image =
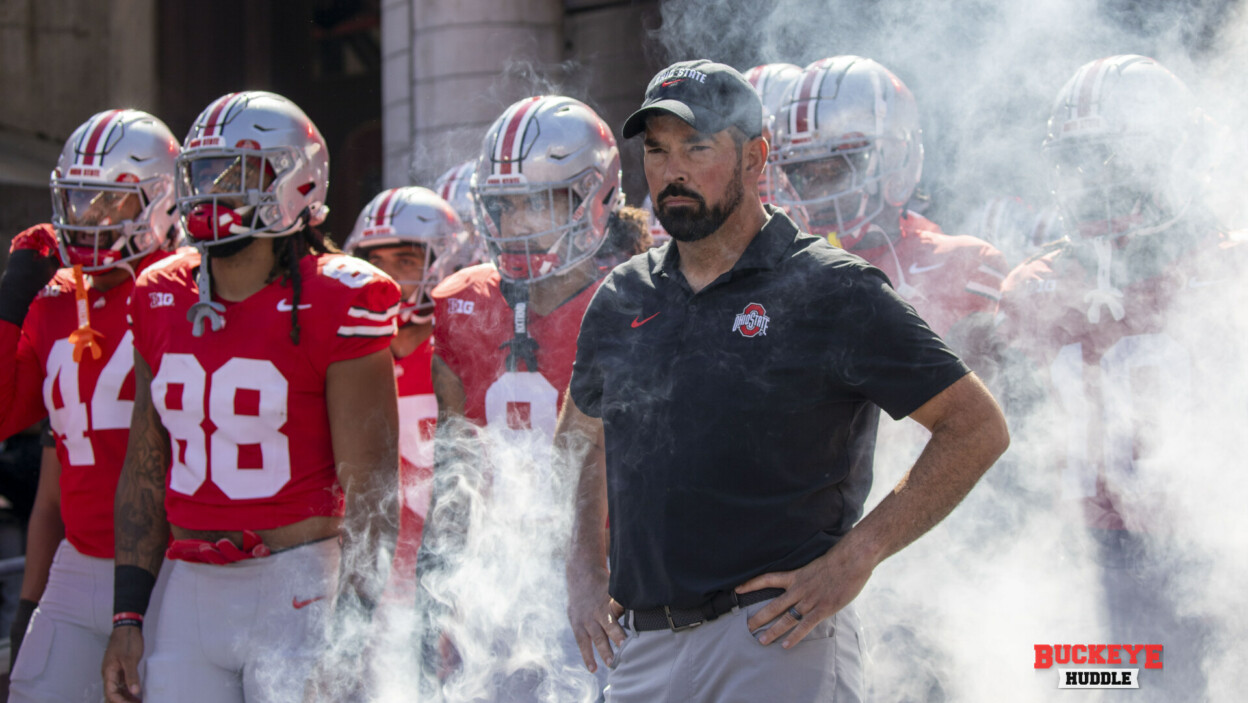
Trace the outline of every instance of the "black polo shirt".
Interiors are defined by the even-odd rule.
[[[896,418],[905,417],[969,370],[892,288],[884,274],[858,257],[799,230],[785,214],[770,208],[770,218],[731,270],[695,294],[679,270],[679,254],[674,242],[631,259],[610,273],[589,305],[581,327],[570,392],[579,410],[604,420],[611,536],[611,595],[627,608],[694,607],[760,573],[798,568],[827,551],[860,517],[871,482],[874,441],[880,407]]]

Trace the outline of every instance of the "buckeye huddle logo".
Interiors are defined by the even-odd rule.
[[[1163,669],[1162,656],[1163,646],[1159,644],[1054,644],[1038,644],[1033,646],[1035,651],[1034,669],[1050,669],[1056,664],[1092,665],[1096,668],[1058,668],[1057,688],[1139,688],[1139,668],[1111,668],[1095,665],[1136,665],[1143,664],[1145,669]]]
[[[733,324],[733,331],[739,332],[744,337],[751,338],[757,335],[765,335],[770,320],[761,304],[750,302],[741,313],[736,315]]]

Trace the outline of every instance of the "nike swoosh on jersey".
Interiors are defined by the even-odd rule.
[[[947,262],[947,260],[942,260],[934,264],[918,267],[914,262],[910,266],[908,272],[911,275],[916,275],[943,267]]]
[[[294,609],[301,609],[313,603],[324,599],[327,596],[322,596],[301,601],[296,597],[292,597],[292,605]]]
[[[278,302],[276,307],[279,312],[290,312],[293,308],[292,304],[285,299],[283,299]],[[311,304],[301,304],[297,307],[301,310],[310,308]]]
[[[649,321],[653,319],[661,313],[660,311],[644,319],[639,319],[639,316],[631,322],[631,328],[637,328],[645,324]]]

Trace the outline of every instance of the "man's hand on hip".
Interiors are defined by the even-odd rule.
[[[857,597],[869,579],[876,563],[860,551],[856,554],[848,537],[835,544],[828,552],[800,568],[792,571],[762,574],[737,587],[736,592],[742,593],[768,588],[781,588],[786,591],[749,618],[747,625],[752,632],[774,620],[774,624],[757,637],[760,644],[767,645],[782,637],[782,646],[787,650],[800,642],[821,621],[834,615]]]

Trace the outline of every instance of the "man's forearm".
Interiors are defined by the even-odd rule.
[[[141,567],[154,575],[159,573],[168,541],[168,526],[164,505],[165,481],[171,458],[169,438],[151,401],[150,393],[151,369],[136,351],[136,397],[126,455],[115,498],[115,536],[116,564]]]
[[[576,488],[573,494],[573,528],[571,537],[569,563],[580,568],[605,567],[608,543],[607,522],[608,507],[604,449],[601,421],[579,412],[569,395],[566,399],[554,442],[554,458],[557,463],[556,470],[575,483]]]
[[[1008,432],[1000,410],[980,381],[972,375],[968,375],[945,391],[951,396],[943,399],[948,405],[948,412],[941,412],[925,423],[932,432],[931,438],[912,469],[879,505],[846,535],[844,548],[859,549],[876,564],[908,545],[936,525],[955,508],[1008,446]]]

